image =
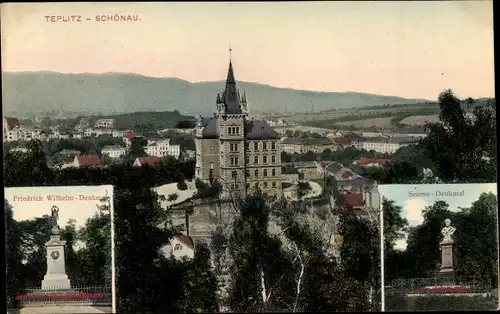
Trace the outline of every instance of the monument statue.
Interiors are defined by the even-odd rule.
[[[51,209],[51,214],[53,225],[57,226],[58,225],[57,221],[58,223],[59,216],[58,211],[59,213],[59,209],[58,207],[54,205]]]
[[[445,219],[445,225],[441,231],[443,238],[440,244],[440,249],[442,254],[441,261],[441,266],[440,275],[447,277],[453,277],[454,273],[453,252],[453,246],[454,240],[453,242],[452,236],[456,230],[451,224],[451,219]]]
[[[442,235],[443,233],[443,238],[442,243],[453,243],[453,239],[451,237],[454,233],[456,230],[456,228],[452,227],[451,224],[451,220],[449,219],[445,219],[445,226],[441,231]]]
[[[42,289],[47,290],[70,289],[71,286],[70,281],[66,273],[65,264],[65,257],[64,250],[66,242],[60,239],[60,230],[58,224],[59,214],[59,209],[56,205],[51,207],[52,233],[50,239],[45,245],[46,247],[47,271],[42,282]]]

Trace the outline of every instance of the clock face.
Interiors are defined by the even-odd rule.
[[[55,260],[59,258],[60,257],[60,253],[57,251],[52,251],[54,252],[50,252],[52,253],[50,254],[53,259]]]

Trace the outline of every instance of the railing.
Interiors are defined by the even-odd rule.
[[[112,301],[112,291],[111,286],[77,286],[69,289],[65,288],[59,289],[56,287],[52,287],[49,289],[41,289],[39,288],[25,289],[25,293],[16,297],[22,307],[48,306],[53,305],[70,305],[81,306],[81,305],[109,307]]]
[[[459,292],[464,293],[486,293],[491,291],[491,287],[489,279],[485,278],[465,278],[457,277],[453,278],[433,277],[428,278],[394,279],[389,286],[386,286],[386,294],[406,294],[429,293],[455,293]],[[423,289],[428,287],[431,289]],[[447,290],[446,287],[450,287]]]

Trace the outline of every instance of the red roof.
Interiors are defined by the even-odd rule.
[[[340,197],[340,205],[347,206],[356,207],[360,207],[364,206],[363,195],[360,193],[345,193],[347,194],[342,194]]]
[[[341,137],[339,137],[333,138],[333,140],[336,144],[343,145],[347,145],[351,142],[350,141],[347,137],[343,136]]]
[[[376,164],[383,165],[390,164],[392,161],[389,159],[375,159],[365,158],[361,158],[355,163],[359,166],[365,166],[369,164]]]
[[[353,173],[349,171],[345,171],[341,176],[342,178],[347,179],[353,176]]]
[[[5,117],[8,129],[11,130],[15,128],[19,128],[20,126],[20,120],[18,118],[14,117]]]
[[[124,137],[125,139],[130,140],[134,139],[136,137],[135,133],[131,132],[130,132],[124,135]]]
[[[194,249],[194,243],[191,237],[188,236],[183,234],[180,234],[174,237],[178,240],[178,241],[192,249]]]
[[[77,155],[76,157],[79,165],[81,166],[100,167],[101,165],[101,160],[99,156],[97,155]]]
[[[144,157],[138,157],[137,160],[138,160],[140,165],[152,165],[157,163],[161,161],[161,158],[160,158],[156,156],[146,156]]]

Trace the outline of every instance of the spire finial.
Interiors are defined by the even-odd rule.
[[[230,44],[229,47],[229,53],[230,61],[231,63],[232,55],[232,49]]]

